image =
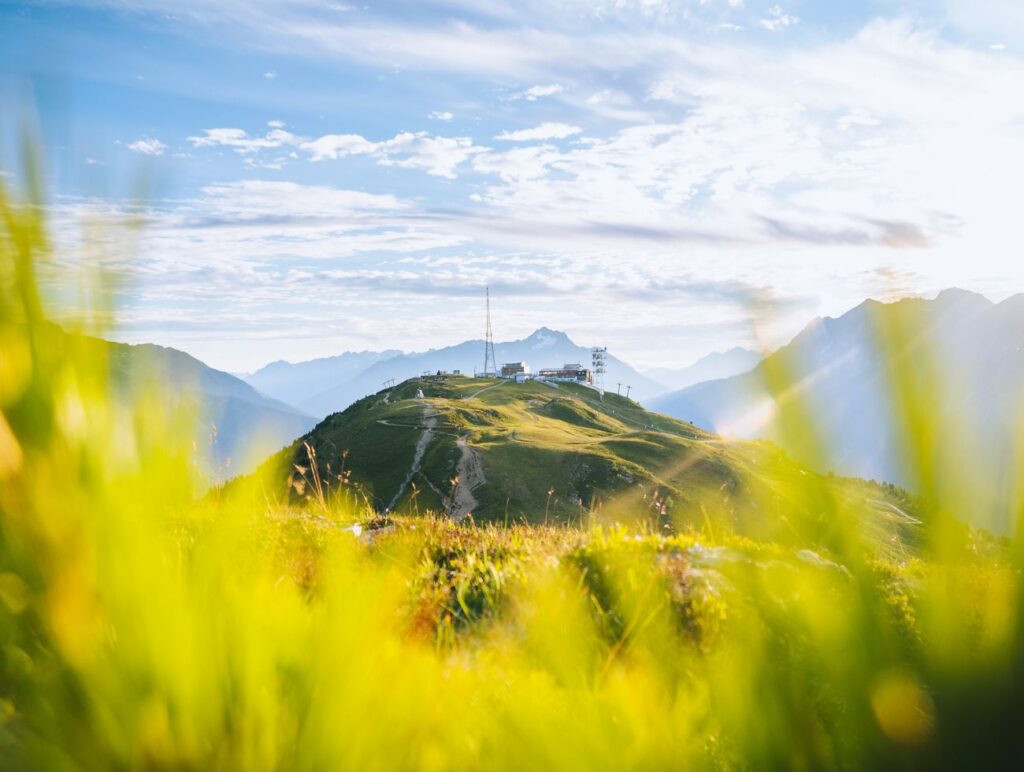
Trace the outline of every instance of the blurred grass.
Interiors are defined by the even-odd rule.
[[[971,468],[950,475],[931,451],[934,382],[896,366],[891,390],[906,422],[906,453],[930,510],[919,543],[879,554],[850,499],[819,477],[759,469],[812,519],[791,526],[808,544],[749,540],[709,528],[679,536],[652,533],[642,527],[475,527],[428,516],[375,518],[355,494],[297,504],[274,503],[260,477],[199,497],[189,442],[157,393],[129,405],[112,400],[101,350],[54,333],[35,277],[48,255],[40,198],[32,184],[23,202],[0,190],[0,767],[10,769],[635,769],[996,768],[1020,756],[1024,662],[1020,538],[1000,542],[960,525],[971,487]],[[786,407],[785,429],[813,449],[814,422],[793,399]],[[879,349],[897,358],[911,329],[879,330]],[[770,372],[781,394],[792,373]]]

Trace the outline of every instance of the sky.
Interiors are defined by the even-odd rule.
[[[777,347],[817,316],[838,315],[868,297],[930,296],[949,285],[973,289],[996,301],[1024,290],[1024,258],[1018,245],[1024,182],[1024,4],[1013,0],[762,2],[758,0],[427,0],[365,3],[264,0],[99,0],[19,3],[0,0],[0,179],[13,190],[23,184],[22,136],[40,147],[44,194],[55,249],[46,279],[58,313],[72,314],[84,276],[115,275],[92,301],[110,309],[115,339],[172,345],[230,372],[250,371],[278,358],[295,361],[353,350],[424,350],[483,336],[483,288],[490,286],[495,337],[511,341],[543,326],[563,330],[581,345],[602,345],[638,367],[679,366],[731,345]]]

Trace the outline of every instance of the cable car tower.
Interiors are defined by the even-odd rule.
[[[497,377],[497,371],[490,311],[489,296],[489,286],[486,289],[486,318],[485,341],[485,358],[482,377]]]

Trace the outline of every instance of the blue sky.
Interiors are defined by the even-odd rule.
[[[840,313],[865,298],[925,294],[956,284],[999,298],[1024,290],[1024,267],[1017,236],[1024,167],[1024,3],[995,0],[916,2],[757,2],[753,0],[666,0],[360,3],[265,0],[115,0],[77,3],[0,3],[0,174],[18,184],[18,133],[27,120],[41,139],[56,253],[50,282],[57,298],[99,262],[124,277],[113,294],[117,338],[178,346],[225,370],[248,370],[277,358],[300,359],[359,349],[424,349],[481,335],[483,286],[491,285],[497,337],[511,340],[544,325],[565,330],[581,344],[603,344],[640,366],[679,365],[732,345],[777,345],[815,316]]]

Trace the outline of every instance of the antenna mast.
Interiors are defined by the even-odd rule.
[[[486,318],[485,341],[485,358],[483,372],[483,377],[496,376],[497,372],[496,361],[494,350],[493,334],[492,330],[489,299],[489,286],[486,289]]]

